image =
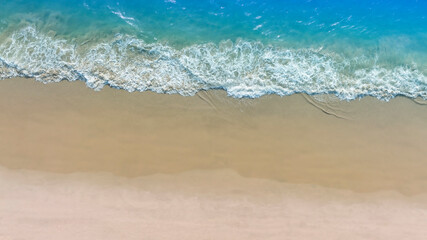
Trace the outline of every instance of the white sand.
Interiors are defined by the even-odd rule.
[[[0,240],[24,239],[33,240],[60,239],[96,240],[139,239],[222,239],[276,239],[280,240],[289,239],[307,240],[318,239],[371,239],[380,240],[425,239],[427,235],[427,210],[423,196],[409,198],[393,192],[370,194],[353,193],[349,191],[335,190],[312,186],[281,184],[272,181],[243,178],[231,171],[221,170],[198,171],[174,175],[160,175],[144,177],[131,180],[106,174],[75,174],[67,175],[25,171],[9,170],[2,168],[0,172]]]

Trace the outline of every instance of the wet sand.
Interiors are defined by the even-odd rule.
[[[241,100],[229,98],[221,91],[201,92],[199,96],[187,97],[150,93],[132,93],[106,88],[98,93],[87,88],[80,82],[66,82],[45,85],[30,79],[14,79],[0,81],[0,165],[16,169],[20,168],[54,172],[101,171],[131,177],[160,173],[173,173],[201,169],[232,169],[246,177],[264,178],[299,184],[304,183],[358,191],[395,190],[408,194],[427,192],[427,150],[425,143],[427,136],[427,105],[420,105],[407,98],[400,97],[389,102],[382,102],[368,97],[350,102],[338,102],[332,98],[326,104],[301,95],[285,97],[267,96],[260,99],[245,99]],[[327,114],[307,101],[313,101],[325,110],[342,118]]]
[[[133,93],[107,88],[99,92],[86,88],[82,82],[64,82],[46,85],[30,79],[10,79],[0,81],[0,179],[0,206],[2,226],[0,236],[9,239],[43,239],[51,229],[62,239],[72,239],[73,232],[86,225],[86,234],[80,235],[79,239],[116,239],[120,236],[130,239],[139,239],[143,235],[156,239],[242,239],[312,239],[322,235],[329,239],[402,239],[409,235],[411,239],[421,239],[427,232],[420,224],[427,221],[426,209],[427,179],[427,107],[422,100],[414,101],[401,96],[386,103],[369,97],[349,102],[340,101],[330,96],[312,97],[300,94],[286,97],[266,96],[259,99],[231,99],[222,91],[200,92],[197,96],[187,97],[150,93]],[[20,228],[32,229],[27,232],[18,232]]]

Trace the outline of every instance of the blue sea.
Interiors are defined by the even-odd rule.
[[[385,101],[400,95],[412,98],[420,97],[427,100],[427,0],[210,0],[13,0],[0,0],[0,79],[16,77],[30,77],[43,82],[84,81],[88,87],[99,90],[106,86],[133,91],[152,91],[160,93],[176,93],[190,97],[201,90],[224,89],[233,98],[257,98],[266,94],[289,95],[296,93],[319,94],[334,94],[345,101],[371,95]]]

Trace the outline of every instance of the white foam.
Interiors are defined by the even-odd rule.
[[[212,43],[193,45],[179,50],[165,44],[156,43],[151,44],[127,35],[118,35],[113,39],[90,46],[78,46],[70,42],[41,34],[33,27],[26,27],[16,32],[0,43],[0,78],[7,78],[15,76],[33,77],[40,81],[49,82],[83,80],[90,87],[98,90],[106,85],[131,91],[144,91],[149,90],[161,93],[178,93],[184,95],[194,95],[197,91],[212,89],[224,89],[233,97],[246,97],[255,98],[267,94],[287,95],[303,92],[310,94],[332,93],[343,99],[349,100],[368,95],[387,100],[397,95],[427,98],[427,77],[414,66],[398,66],[386,68],[370,62],[371,60],[362,56],[352,59],[345,58],[337,54],[320,49],[291,49],[277,48],[259,43],[240,40],[235,42],[224,41],[219,44]]]
[[[252,29],[255,30],[255,31],[261,28],[262,27],[264,26],[261,24],[258,25]]]
[[[121,19],[126,20],[131,20],[133,21],[136,20],[132,17],[127,17],[123,15],[120,11],[112,11],[112,13],[120,17]]]
[[[136,27],[135,23],[134,25],[135,19],[133,17],[129,17],[125,16],[126,15],[119,10],[115,11],[112,7],[108,6],[107,7],[112,11],[110,12],[116,15],[120,18],[122,19],[128,24],[134,27]]]

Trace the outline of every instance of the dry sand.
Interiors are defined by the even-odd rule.
[[[308,240],[317,239],[340,240],[345,239],[400,240],[404,239],[425,240],[427,216],[426,198],[405,197],[394,192],[370,193],[355,193],[347,191],[328,189],[314,186],[279,183],[269,180],[243,178],[232,171],[220,170],[203,170],[171,175],[155,175],[130,179],[116,177],[106,174],[74,174],[68,175],[0,169],[0,239],[5,240],[13,239],[109,240],[125,239],[129,240],[186,239],[202,240],[213,239],[229,240],[286,239]]]
[[[150,93],[133,93],[107,88],[97,93],[87,88],[80,82],[66,82],[45,85],[30,79],[9,79],[0,82],[0,239],[47,239],[50,233],[58,239],[424,239],[427,233],[427,151],[425,144],[427,137],[427,106],[420,100],[414,101],[401,96],[386,103],[368,97],[350,102],[342,102],[330,96],[311,97],[299,94],[287,97],[268,96],[257,99],[231,99],[222,91],[202,92],[193,97]]]

